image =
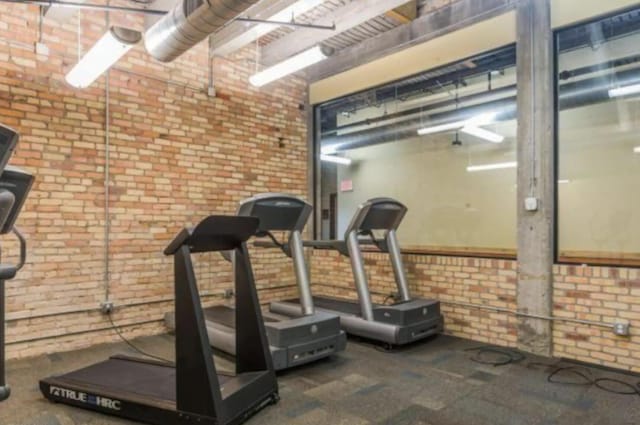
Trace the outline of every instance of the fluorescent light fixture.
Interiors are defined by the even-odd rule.
[[[331,145],[321,146],[321,154],[326,154],[328,155],[336,153],[338,149],[339,145],[340,144],[335,144]]]
[[[300,0],[283,9],[279,12],[269,17],[267,20],[272,21],[288,21],[301,15],[314,8],[325,1],[323,0]],[[258,38],[274,30],[281,26],[276,24],[263,23],[257,25],[252,29]]]
[[[319,158],[323,161],[331,162],[343,165],[350,165],[353,161],[349,158],[336,156],[334,155],[321,154]]]
[[[634,84],[632,85],[624,86],[611,89],[608,92],[610,98],[621,97],[629,95],[636,94],[640,93],[640,84]]]
[[[319,45],[307,50],[253,75],[248,79],[253,86],[260,87],[285,76],[296,72],[321,61],[327,58],[332,51]]]
[[[634,147],[633,152],[635,153],[639,153],[640,155],[640,146],[636,146],[638,147]]]
[[[497,112],[489,112],[487,113],[483,113],[475,116],[465,121],[465,126],[472,126],[476,127],[490,124],[494,122],[497,116]]]
[[[81,59],[65,77],[67,83],[77,88],[84,88],[89,86],[102,74],[108,69],[132,48],[136,44],[141,40],[141,32],[115,26],[110,28],[86,54]]]
[[[558,182],[558,184],[566,184],[570,183],[570,180],[568,179],[559,179]]]
[[[483,129],[479,127],[471,126],[465,126],[460,130],[464,133],[486,140],[493,143],[501,143],[504,141],[505,137],[499,134]]]
[[[454,123],[440,125],[418,129],[418,135],[425,135],[444,132],[447,131],[459,129],[464,126],[465,122],[464,121],[452,122]]]
[[[490,124],[494,122],[498,112],[489,112],[487,113],[482,113],[463,121],[458,121],[447,124],[438,125],[430,127],[421,128],[417,130],[418,135],[424,135],[462,129],[465,127],[477,127]]]
[[[484,171],[501,169],[516,168],[517,164],[516,160],[511,162],[506,162],[489,164],[470,166],[466,167],[467,172],[471,172]]]

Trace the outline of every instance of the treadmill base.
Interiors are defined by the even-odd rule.
[[[184,425],[196,423],[206,425],[237,425],[242,423],[267,405],[277,403],[279,399],[277,388],[263,385],[252,386],[255,388],[269,388],[256,396],[256,402],[247,409],[225,422],[218,418],[177,411],[175,398],[176,374],[173,365],[122,356],[115,356],[105,361],[74,372],[41,380],[39,389],[48,400],[102,413],[156,425]],[[219,374],[218,378],[229,398],[234,398],[233,390],[245,391],[241,386],[248,381],[263,381],[266,385],[265,375],[259,372],[255,372],[234,376]]]

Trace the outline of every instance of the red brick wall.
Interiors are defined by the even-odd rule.
[[[206,42],[169,65],[156,62],[146,54],[140,44],[111,70],[109,98],[110,132],[109,265],[111,298],[119,308],[113,316],[129,337],[163,331],[162,315],[172,309],[172,258],[162,256],[162,249],[180,228],[213,213],[234,213],[238,201],[257,192],[280,191],[302,195],[306,194],[306,115],[298,108],[305,98],[305,84],[301,78],[289,78],[259,90],[249,87],[247,79],[253,69],[251,49],[228,60],[216,59],[214,64],[217,98],[206,96],[208,76]],[[19,130],[22,139],[12,163],[32,171],[38,177],[19,221],[29,243],[29,260],[17,279],[7,283],[8,305],[8,357],[17,357],[70,349],[116,339],[107,319],[96,310],[104,299],[105,157],[105,78],[84,90],[76,90],[65,84],[64,75],[76,61],[77,19],[61,25],[44,20],[41,40],[52,50],[48,57],[34,55],[33,44],[38,38],[38,7],[3,4],[0,19],[0,122]],[[294,293],[293,276],[289,262],[278,252],[259,252],[253,257],[262,302]],[[199,284],[206,304],[221,302],[220,293],[231,284],[228,266],[215,255],[205,255],[197,261]],[[105,13],[85,12],[81,13],[83,52],[105,31]],[[141,17],[113,13],[111,20],[141,30]],[[15,255],[14,246],[8,242],[3,245],[5,257]]]

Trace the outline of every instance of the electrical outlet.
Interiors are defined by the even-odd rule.
[[[223,294],[223,298],[228,299],[232,298],[234,296],[234,292],[233,289],[225,289]]]
[[[100,303],[100,309],[103,315],[104,314],[108,314],[112,313],[113,309],[114,309],[114,305],[112,301],[102,301],[104,302]]]
[[[525,210],[530,211],[537,211],[539,206],[538,203],[539,205],[538,199],[534,197],[529,197],[525,199]]]
[[[627,322],[615,322],[613,326],[613,331],[615,335],[622,336],[629,336],[630,334],[630,328],[629,330],[630,324]]]
[[[50,51],[48,46],[45,44],[41,42],[36,42],[34,48],[36,54],[44,56],[49,56]]]

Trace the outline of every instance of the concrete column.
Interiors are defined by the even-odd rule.
[[[520,312],[544,316],[552,316],[552,288],[553,280],[552,269],[554,258],[554,210],[555,206],[554,155],[553,40],[550,19],[550,0],[520,0],[517,6],[518,144],[517,148],[518,166],[517,189],[518,209],[518,262],[517,307]],[[518,345],[520,349],[540,355],[552,355],[552,338],[551,321],[519,316],[518,321]],[[535,199],[536,207],[525,207],[526,199]]]

